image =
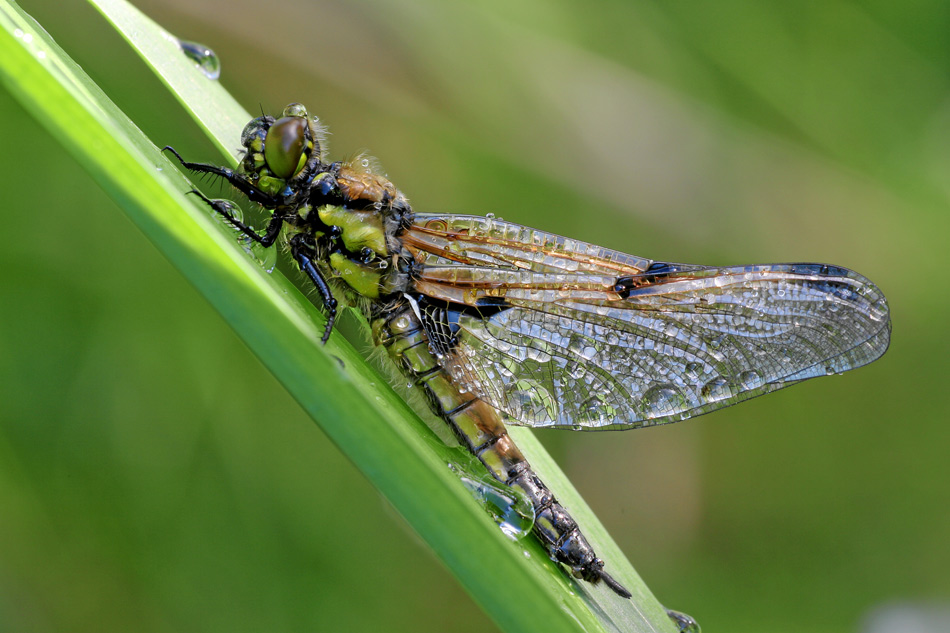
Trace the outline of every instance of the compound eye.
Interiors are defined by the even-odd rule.
[[[296,174],[303,165],[303,157],[306,144],[306,132],[308,128],[308,123],[306,118],[291,116],[279,119],[267,131],[264,150],[264,155],[267,165],[275,176],[286,179]]]
[[[250,144],[256,139],[260,139],[262,143],[264,136],[269,121],[266,120],[270,117],[259,117],[252,120],[247,124],[242,132],[241,138],[241,142],[244,147],[250,148]],[[274,120],[270,118],[270,123]],[[260,150],[259,146],[256,151]]]

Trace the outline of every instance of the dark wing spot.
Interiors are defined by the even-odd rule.
[[[511,307],[503,298],[480,298],[478,306],[462,305],[419,295],[415,297],[421,313],[423,326],[436,353],[446,355],[452,352],[458,344],[457,334],[460,328],[460,320],[463,315],[483,320]]]
[[[691,266],[661,262],[654,262],[643,273],[618,278],[613,289],[623,299],[628,299],[633,289],[644,287],[661,283],[666,279],[677,273],[696,268]]]

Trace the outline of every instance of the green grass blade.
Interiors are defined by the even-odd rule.
[[[329,436],[394,505],[503,629],[559,631],[625,630],[639,632],[673,630],[662,611],[590,511],[543,450],[523,431],[516,435],[537,468],[580,521],[612,571],[635,595],[634,601],[621,601],[604,589],[568,583],[563,572],[552,567],[533,538],[515,545],[506,539],[446,466],[446,461],[459,461],[458,450],[445,447],[340,334],[335,334],[325,347],[319,344],[324,318],[284,277],[266,274],[202,208],[184,194],[191,186],[140,131],[40,28],[12,2],[0,0],[0,81],[69,151],[176,267],[204,295]],[[224,153],[235,145],[242,125],[249,118],[218,85],[209,81],[184,58],[167,34],[125,3],[109,0],[97,4],[163,78]]]
[[[236,164],[234,153],[239,145],[240,132],[251,117],[217,81],[209,81],[204,74],[195,71],[195,62],[182,54],[176,37],[166,31],[124,0],[96,0],[90,2],[116,29],[152,69],[225,156]]]

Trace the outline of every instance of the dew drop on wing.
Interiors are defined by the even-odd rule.
[[[220,60],[213,50],[199,43],[185,40],[177,40],[180,48],[186,57],[195,62],[196,66],[207,79],[216,80],[220,77]]]
[[[605,397],[601,395],[594,395],[581,402],[578,413],[580,419],[592,426],[604,426],[608,425],[617,418],[619,414],[617,410],[611,406]],[[580,430],[584,427],[579,424],[571,426],[575,430]]]
[[[684,366],[684,370],[687,377],[694,380],[698,378],[702,374],[703,368],[702,364],[697,362],[689,362]]]
[[[673,415],[684,412],[686,405],[686,399],[677,388],[670,384],[661,384],[649,388],[644,394],[641,401],[644,409],[644,415],[645,419],[651,419]]]
[[[705,384],[701,391],[702,397],[708,402],[716,402],[731,397],[733,394],[731,387],[726,379],[722,377],[716,377]]]
[[[759,373],[753,370],[749,370],[740,374],[739,378],[739,382],[743,390],[752,390],[764,384],[764,381]]]
[[[505,396],[512,411],[517,417],[525,417],[538,420],[548,419],[553,420],[557,419],[559,407],[549,391],[537,381],[529,379],[521,379],[505,388]]]

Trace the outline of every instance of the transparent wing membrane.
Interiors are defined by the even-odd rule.
[[[630,428],[672,422],[716,410],[815,376],[840,373],[871,362],[883,354],[889,344],[890,322],[885,297],[873,283],[848,269],[818,264],[779,264],[721,268],[659,263],[490,218],[446,215],[420,215],[403,240],[422,264],[416,274],[416,288],[428,296],[475,308],[459,314],[456,347],[445,363],[453,377],[517,425],[586,429]]]

